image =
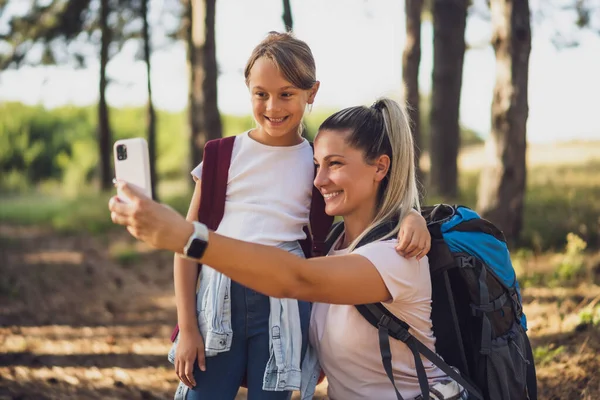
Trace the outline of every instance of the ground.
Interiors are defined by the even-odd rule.
[[[166,359],[175,313],[172,295],[171,256],[167,253],[151,250],[131,240],[126,233],[118,231],[102,236],[56,234],[45,229],[1,226],[0,233],[2,275],[0,283],[0,399],[170,399],[177,384],[177,378]],[[571,288],[556,288],[528,287],[524,289],[525,308],[530,320],[530,334],[534,347],[547,349],[538,366],[540,399],[600,399],[600,381],[596,379],[600,364],[600,331],[592,326],[578,325],[573,316],[585,305],[600,299],[600,287],[590,283]]]
[[[85,399],[171,399],[179,381],[166,357],[170,345],[169,338],[175,319],[172,283],[172,256],[165,252],[153,251],[131,240],[126,233],[119,230],[102,236],[58,234],[46,229],[0,225],[0,263],[2,272],[0,278],[0,400]],[[241,392],[238,399],[246,398]]]

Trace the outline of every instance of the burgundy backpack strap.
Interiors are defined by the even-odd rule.
[[[217,229],[223,217],[225,205],[229,169],[235,136],[231,136],[225,138],[213,140],[206,143],[204,152],[202,172],[201,193],[206,195],[201,195],[201,200],[198,212],[198,220],[206,225],[209,229],[213,230]]]
[[[308,237],[300,243],[306,257],[313,257],[324,256],[324,247],[327,236],[335,217],[329,216],[325,213],[325,204],[323,196],[313,184],[309,218],[310,228],[310,234],[306,226],[304,230]],[[317,169],[315,165],[314,173],[316,178]],[[313,142],[311,146],[314,150]]]
[[[217,229],[223,217],[225,205],[229,169],[235,136],[231,136],[225,138],[208,141],[205,145],[204,149],[201,182],[201,199],[198,212],[198,221],[206,224],[209,229],[213,230]],[[178,325],[176,325],[171,337],[172,343],[176,338],[179,331]],[[198,274],[202,265],[198,263]]]
[[[334,217],[330,216],[325,213],[325,202],[323,197],[319,190],[313,185],[310,214],[309,217],[312,235],[312,257],[325,256],[325,242],[330,229],[333,223]],[[315,169],[315,175],[316,173],[316,167]]]

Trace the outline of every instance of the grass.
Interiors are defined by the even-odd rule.
[[[69,233],[85,231],[96,234],[105,232],[115,227],[110,218],[110,214],[108,210],[108,202],[114,192],[103,192],[95,195],[87,194],[76,198],[64,197],[57,195],[39,194],[34,192],[24,195],[0,198],[0,223],[51,228],[60,233]],[[187,211],[190,196],[183,194],[179,194],[165,199],[165,202],[183,214]]]
[[[563,251],[569,232],[583,238],[590,250],[600,248],[600,173],[600,162],[597,157],[600,152],[600,144],[596,142],[583,146],[589,154],[580,156],[580,147],[569,153],[568,145],[562,144],[556,147],[564,154],[574,154],[569,160],[553,159],[554,165],[547,162],[548,157],[556,154],[557,148],[544,148],[542,152],[534,149],[529,168],[525,204],[524,225],[519,247],[526,248],[537,254],[548,250]],[[13,197],[0,197],[0,223],[27,225],[48,226],[59,232],[71,232],[88,231],[94,233],[101,233],[113,227],[107,209],[107,203],[111,193],[87,194],[74,199],[57,195],[42,195],[35,193]],[[462,204],[472,207],[476,206],[477,193],[480,165],[474,164],[472,155],[466,166],[462,155],[460,178],[460,196],[456,199],[426,198],[425,204],[433,204],[443,201]],[[182,179],[171,181],[161,181],[158,193],[169,193],[171,196],[161,195],[161,200],[172,206],[182,214],[186,213],[191,195],[191,187]],[[540,154],[545,156],[544,162],[535,160],[542,158]],[[482,159],[482,151],[475,156]]]
[[[590,161],[577,165],[548,165],[529,167],[525,205],[524,225],[518,247],[530,249],[536,253],[549,250],[558,250],[564,247],[569,233],[573,233],[581,237],[591,249],[600,248],[600,175],[595,171],[600,171],[600,161]],[[457,199],[448,200],[433,196],[426,196],[424,204],[435,204],[441,202],[450,202],[476,208],[479,170],[463,170],[460,174],[459,183],[460,193]]]

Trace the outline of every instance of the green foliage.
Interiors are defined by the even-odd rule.
[[[46,179],[61,179],[64,160],[72,156],[72,143],[90,137],[89,109],[69,107],[51,111],[46,110],[41,107],[29,107],[16,103],[6,103],[0,106],[0,172],[9,176],[0,180],[0,187],[20,186],[10,174],[20,174],[27,182],[36,183]]]
[[[584,260],[585,260],[583,252],[586,249],[587,245],[580,237],[573,233],[569,233],[567,236],[567,242],[562,262],[557,267],[555,271],[555,277],[562,282],[569,282],[574,280],[582,275],[585,269]]]
[[[579,325],[590,326],[600,326],[600,304],[595,306],[589,306],[580,311],[578,315],[579,321]]]
[[[547,364],[551,362],[555,359],[562,353],[566,350],[564,346],[545,345],[547,346],[539,346],[533,349],[534,358],[536,365],[542,366]]]

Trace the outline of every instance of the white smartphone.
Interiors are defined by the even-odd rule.
[[[113,147],[115,171],[116,178],[136,186],[148,197],[152,199],[152,194],[148,146],[147,141],[143,138],[131,138],[116,141]],[[129,200],[126,196],[118,191],[118,197],[127,203]]]

